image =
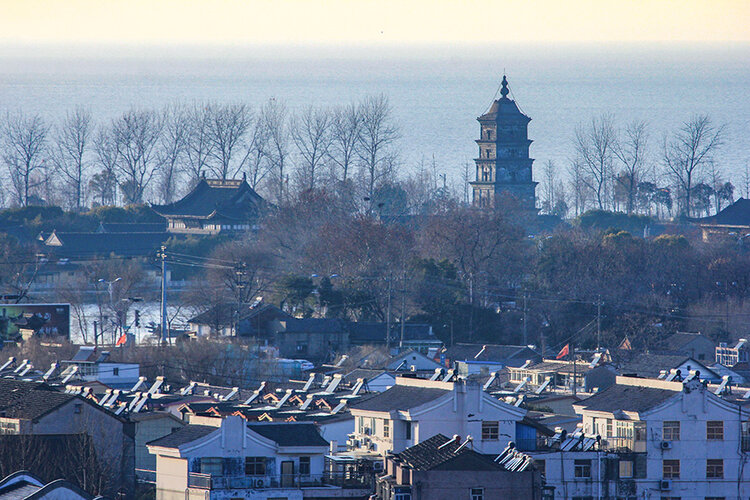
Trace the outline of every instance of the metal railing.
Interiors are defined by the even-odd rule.
[[[212,490],[237,489],[268,489],[291,488],[318,487],[365,488],[371,488],[373,481],[372,476],[367,474],[337,473],[311,474],[307,475],[301,474],[290,474],[255,476],[213,476],[209,474],[188,473],[188,488]]]

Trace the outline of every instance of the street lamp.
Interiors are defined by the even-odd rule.
[[[113,284],[118,282],[122,280],[122,277],[118,277],[113,280],[109,281],[105,279],[101,278],[97,280],[100,283],[105,283],[107,284],[110,303],[110,307],[115,313],[119,320],[119,315],[114,307],[113,292]],[[101,332],[103,335],[104,322],[100,326],[102,331]],[[113,342],[113,345],[115,341],[113,333]]]

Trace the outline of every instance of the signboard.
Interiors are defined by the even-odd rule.
[[[14,341],[19,339],[23,336],[35,335],[52,336],[61,336],[69,338],[70,332],[70,304],[0,304],[0,339],[4,341]]]

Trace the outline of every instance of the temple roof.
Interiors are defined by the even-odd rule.
[[[507,80],[505,76],[503,76],[501,93],[502,97],[494,101],[487,112],[479,117],[478,120],[491,120],[495,121],[502,116],[504,118],[513,116],[520,117],[528,121],[532,120],[520,111],[514,100],[508,98],[509,89]]]
[[[173,203],[165,205],[152,205],[152,209],[160,215],[167,217],[177,216],[204,219],[221,217],[232,220],[249,220],[257,217],[265,204],[265,200],[259,195],[243,180],[225,180],[201,179],[192,191],[181,199]]]

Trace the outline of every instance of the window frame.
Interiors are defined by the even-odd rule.
[[[662,479],[680,479],[681,468],[679,459],[662,459]]]
[[[706,459],[706,479],[724,479],[724,466],[723,459]]]
[[[680,421],[662,421],[662,441],[680,441],[681,428]]]
[[[246,456],[245,461],[244,468],[246,476],[267,476],[266,457]],[[250,470],[254,470],[254,473],[250,472]],[[256,472],[260,470],[260,473]]]
[[[706,441],[724,441],[724,421],[718,420],[720,421],[706,421]]]
[[[590,479],[592,476],[592,459],[574,459],[574,477],[577,479]]]
[[[484,488],[470,488],[470,499],[473,500],[484,500]]]
[[[499,441],[499,421],[484,421],[483,419],[481,427],[481,437],[482,441]]]
[[[311,475],[311,456],[300,456],[299,459],[298,470],[299,474],[303,476],[307,476]]]

